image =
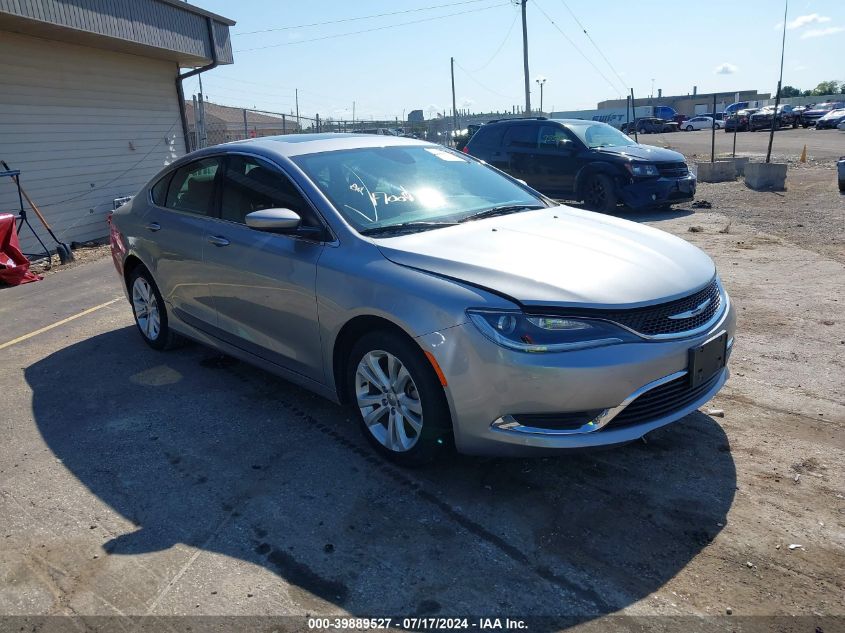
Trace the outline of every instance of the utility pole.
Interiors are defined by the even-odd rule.
[[[355,117],[356,103],[357,102],[353,101],[352,108],[352,129],[354,132],[355,122]]]
[[[544,111],[543,108],[543,88],[546,81],[546,77],[542,77],[535,80],[540,86],[540,115],[542,116]]]
[[[526,8],[527,0],[521,0],[522,27],[523,35],[523,50],[524,78],[525,100],[525,113],[529,116],[531,112],[530,97],[529,68],[528,56],[527,21]]]
[[[454,68],[454,57],[450,57],[451,75],[452,102],[453,122],[453,136],[453,142],[458,129],[457,122],[456,97],[455,89]]]
[[[296,113],[296,118],[297,126],[301,129],[299,112],[298,93],[298,89],[295,89],[295,93]]]

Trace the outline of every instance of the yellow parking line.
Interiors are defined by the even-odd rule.
[[[1,344],[0,345],[0,350],[4,349],[11,346],[58,327],[76,319],[113,304],[122,299],[122,297],[118,297],[107,302],[87,309],[57,322],[34,331]]]

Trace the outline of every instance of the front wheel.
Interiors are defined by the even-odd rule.
[[[163,299],[149,271],[142,266],[138,266],[130,276],[129,287],[135,323],[145,342],[155,350],[164,350],[173,347],[178,339],[169,326],[167,313]]]
[[[689,132],[694,130],[693,126],[689,125],[684,129]]]
[[[617,198],[613,180],[608,176],[604,174],[596,174],[588,178],[584,188],[584,200],[587,207],[592,210],[604,212],[612,212],[617,206]]]
[[[378,331],[364,335],[354,346],[350,354],[347,369],[347,383],[349,400],[356,407],[362,432],[379,453],[401,465],[412,466],[427,463],[442,455],[451,443],[452,427],[451,417],[443,388],[431,364],[417,345],[399,334],[389,331]]]

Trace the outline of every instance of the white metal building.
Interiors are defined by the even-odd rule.
[[[0,78],[0,158],[21,171],[21,184],[48,219],[59,239],[65,242],[90,240],[107,236],[106,216],[116,198],[134,194],[154,173],[185,152],[185,123],[180,70],[233,63],[229,29],[234,22],[177,0],[0,0],[0,59],[4,65]],[[0,213],[19,206],[13,182],[6,177],[0,184]],[[24,230],[21,234],[23,250],[36,251],[33,238]],[[32,213],[29,218],[49,247],[48,236]],[[184,79],[186,91],[192,89],[195,76]]]

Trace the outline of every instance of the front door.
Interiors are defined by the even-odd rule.
[[[575,140],[561,127],[549,125],[544,125],[540,128],[539,143],[536,159],[538,179],[544,183],[540,190],[546,193],[554,195],[564,195],[573,192],[575,180],[579,165],[578,152],[578,147]]]
[[[221,186],[219,218],[206,234],[205,260],[218,317],[217,326],[220,338],[257,356],[312,379],[324,382],[315,288],[317,262],[324,247],[322,242],[305,237],[306,232],[285,234],[262,231],[245,226],[245,216],[250,212],[271,208],[288,208],[301,215],[304,227],[321,227],[316,214],[286,175],[273,165],[259,158],[233,154],[227,158]]]

